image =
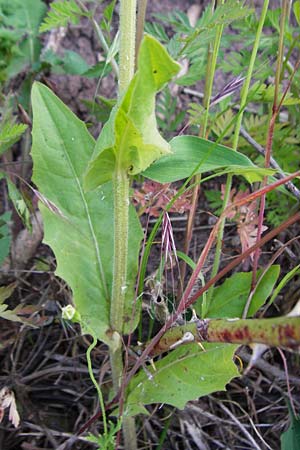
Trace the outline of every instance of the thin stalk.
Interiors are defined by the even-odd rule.
[[[205,137],[207,128],[209,113],[210,100],[212,92],[214,78],[219,50],[224,26],[223,24],[217,26],[217,28],[211,60],[209,67],[210,71],[208,75],[208,82],[205,87],[204,98],[204,102],[205,110],[203,128],[202,133],[202,137]]]
[[[97,339],[94,335],[93,340],[91,344],[88,348],[86,352],[86,356],[87,360],[88,368],[89,375],[97,391],[100,407],[102,412],[103,422],[104,435],[107,436],[108,432],[107,421],[104,402],[102,393],[98,383],[94,376],[92,367],[91,354],[92,350],[96,347],[97,343]]]
[[[266,15],[268,10],[269,0],[264,0],[264,2],[259,22],[253,47],[248,70],[241,94],[241,98],[240,107],[241,113],[238,115],[235,128],[233,143],[233,150],[237,150],[239,137],[243,116],[243,112],[246,106],[248,93],[253,72],[259,44]],[[224,233],[225,217],[220,226],[217,238],[216,249],[212,273],[212,278],[216,275],[219,269],[222,249],[222,244]],[[229,202],[231,188],[232,186],[232,174],[228,175],[225,190],[223,204],[223,210],[225,210]],[[207,297],[207,306],[210,302],[213,294],[213,286],[209,291]]]
[[[21,174],[23,178],[27,178],[27,175],[30,164],[29,159],[29,154],[31,146],[31,132],[29,128],[25,131],[24,137],[22,143],[22,167]]]
[[[30,160],[29,156],[31,145],[31,133],[30,129],[32,126],[31,120],[29,118],[31,117],[32,119],[32,107],[30,103],[28,114],[24,112],[24,113],[28,118],[30,123],[30,125],[27,129],[23,138],[22,143],[22,159],[21,174],[24,179],[26,179],[30,165],[29,160]],[[32,87],[33,81],[33,76],[31,76],[30,79],[30,84]]]
[[[280,84],[281,74],[284,56],[284,40],[285,26],[288,10],[288,1],[284,0],[283,3],[280,26],[279,44],[275,78],[274,99],[273,98],[272,115],[269,123],[265,156],[265,167],[269,168],[273,142],[276,119],[279,112],[278,101]],[[262,232],[266,199],[266,195],[263,195],[261,198],[257,230],[257,240],[259,240]],[[257,250],[254,255],[252,278],[252,290],[254,289],[256,282],[256,276],[260,252]],[[263,186],[267,184],[267,177],[264,177]]]
[[[136,41],[136,50],[135,48],[136,59],[137,61],[137,58],[141,41],[143,37],[146,13],[148,0],[139,0],[138,4],[137,19]]]
[[[122,384],[123,373],[124,369],[122,353],[122,342],[121,337],[123,330],[125,297],[126,293],[128,242],[129,212],[129,178],[127,174],[127,170],[122,167],[117,165],[113,179],[114,205],[114,241],[112,299],[111,300],[110,321],[111,329],[117,336],[118,343],[117,348],[110,348],[110,358],[113,382],[114,394],[118,392]],[[119,90],[118,95],[120,100],[128,87],[134,73],[135,61],[135,41],[136,19],[136,0],[120,0],[120,24],[119,75]],[[123,417],[123,431],[125,450],[137,450],[137,442],[134,417]]]
[[[81,0],[77,0],[77,2],[90,19],[94,29],[96,33],[100,43],[106,54],[107,56],[109,53],[109,47],[107,43],[104,35],[98,23],[91,14],[89,10],[86,6]],[[112,67],[112,69],[116,76],[118,76],[119,70],[118,65],[115,59],[112,57],[110,62]]]
[[[222,342],[247,345],[247,344],[258,343],[276,347],[282,346],[287,348],[294,349],[298,347],[300,343],[300,317],[290,317],[285,316],[276,318],[258,319],[199,319],[191,323],[170,328],[162,337],[152,350],[148,357],[152,358],[180,345],[187,344],[191,342]]]
[[[215,73],[220,44],[224,26],[222,24],[217,26],[216,34],[213,49],[211,49],[211,44],[208,45],[207,63],[206,70],[206,79],[204,92],[203,105],[205,109],[204,120],[200,134],[204,139],[206,136],[210,104],[210,100],[212,93],[213,84]],[[199,196],[201,175],[196,175],[192,183],[196,183],[193,190],[191,210],[188,215],[188,219],[186,231],[184,251],[188,256],[193,227]],[[186,272],[186,263],[183,261],[181,265],[180,276],[181,286],[180,290],[182,294],[182,289]]]
[[[106,54],[107,55],[108,55],[110,50],[105,38],[100,27],[97,22],[93,17],[91,20],[91,21],[98,38]],[[119,68],[117,63],[114,57],[111,57],[110,61],[112,68],[112,69],[116,76],[118,76],[119,72]]]

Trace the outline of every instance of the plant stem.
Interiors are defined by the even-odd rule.
[[[136,25],[136,0],[120,0],[120,38],[119,61],[119,98],[124,93],[130,82],[134,74],[135,60],[135,47]]]
[[[89,10],[81,0],[77,0],[77,1],[80,6],[90,19],[98,38],[100,43],[106,54],[107,56],[109,53],[109,47],[107,43],[104,35],[96,19],[91,15]],[[112,69],[116,76],[118,76],[119,70],[118,65],[115,59],[112,57],[110,61],[112,68]]]
[[[110,324],[113,332],[117,333],[119,342],[116,348],[110,348],[110,358],[113,382],[114,393],[116,394],[121,387],[124,368],[122,354],[122,342],[121,337],[123,330],[125,295],[127,288],[126,284],[127,276],[128,235],[129,217],[129,179],[126,168],[117,165],[113,179],[114,205],[114,236],[113,275],[112,294],[110,316]],[[120,0],[120,25],[119,76],[119,90],[118,95],[120,100],[128,87],[134,73],[135,61],[135,41],[136,19],[136,0]],[[125,447],[126,450],[137,450],[137,442],[134,417],[123,417],[123,432]]]
[[[145,20],[146,13],[148,0],[139,0],[138,5],[137,21],[136,40],[136,48],[135,50],[136,60],[138,55],[140,44],[142,40],[144,32],[144,28]]]
[[[103,422],[104,435],[107,435],[108,429],[107,425],[107,421],[104,402],[102,393],[98,383],[94,376],[92,367],[91,354],[92,350],[96,347],[97,343],[97,338],[93,335],[93,340],[91,344],[88,348],[86,354],[86,355],[88,366],[89,375],[97,391],[100,407],[102,412]]]
[[[211,95],[212,95],[213,84],[217,62],[217,58],[221,41],[224,25],[222,24],[217,26],[217,29],[213,49],[211,49],[211,43],[208,44],[208,50],[206,72],[206,77],[204,93],[203,104],[205,111],[204,120],[200,135],[204,138],[206,137]],[[201,175],[196,175],[191,182],[196,184],[193,189],[192,204],[191,209],[188,215],[188,219],[186,231],[184,251],[188,256],[192,236],[192,232],[197,208],[200,186]],[[186,263],[182,261],[180,275],[181,288],[179,293],[182,293],[186,271]],[[220,2],[223,3],[223,0]]]
[[[272,114],[270,120],[268,129],[265,156],[265,166],[267,169],[270,165],[270,160],[272,152],[273,139],[274,135],[276,119],[279,112],[278,103],[281,73],[283,63],[284,49],[284,41],[285,27],[288,8],[288,4],[287,0],[284,0],[282,4],[282,10],[280,22],[280,29],[278,54],[277,61],[275,78],[274,95],[272,110]],[[257,229],[257,240],[259,240],[262,232],[266,200],[266,194],[261,197]],[[254,254],[253,263],[252,281],[251,292],[255,288],[256,280],[256,274],[258,267],[259,257],[260,253],[258,249]],[[262,184],[264,187],[267,183],[268,179],[265,176]]]
[[[114,267],[111,308],[110,315],[110,323],[113,330],[121,334],[123,330],[123,318],[126,289],[127,269],[128,237],[128,214],[129,192],[129,181],[126,170],[117,168],[116,171],[113,182],[114,202],[114,216],[115,220],[114,227]]]
[[[264,2],[260,17],[255,39],[249,64],[247,75],[242,90],[240,107],[241,113],[238,115],[235,130],[232,150],[237,150],[239,137],[243,116],[243,112],[246,106],[248,94],[256,57],[264,23],[268,8],[269,0],[264,0]],[[217,237],[216,250],[212,272],[211,276],[212,278],[218,273],[221,258],[222,244],[224,232],[225,218],[221,224]],[[231,188],[232,186],[232,176],[230,173],[227,178],[223,203],[223,210],[225,210],[229,202]],[[209,291],[207,297],[207,306],[209,306],[213,292],[213,286]]]
[[[189,292],[183,302],[183,308],[176,312],[151,340],[138,358],[126,377],[124,384],[126,387],[134,375],[144,363],[149,355],[153,354],[153,350],[161,340],[162,336],[173,326],[176,320],[183,311],[197,301],[209,288],[239,265],[243,259],[247,257],[254,252],[256,248],[261,247],[272,239],[277,235],[295,223],[300,221],[300,214],[299,212],[269,232],[261,238],[260,242],[255,244],[242,254],[232,261],[213,278],[208,281],[206,285],[190,296]],[[79,430],[79,434],[83,433],[93,423],[103,414],[98,412]],[[110,402],[109,406],[115,405],[119,400],[119,395],[116,395],[114,399]],[[296,329],[296,332],[299,333],[299,324]],[[300,171],[297,172],[295,176],[300,176]],[[287,317],[283,317],[286,323]],[[295,317],[299,320],[299,316]]]
[[[298,347],[300,343],[300,317],[284,317],[261,319],[198,319],[197,321],[180,326],[172,327],[166,332],[152,350],[149,356],[153,357],[165,352],[176,346],[176,342],[179,345],[192,342],[222,342],[247,345],[253,343],[260,343],[272,346],[282,346],[288,348],[294,349]]]

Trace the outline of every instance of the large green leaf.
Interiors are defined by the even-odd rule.
[[[32,92],[33,120],[33,140],[32,155],[34,163],[33,179],[37,186],[42,200],[53,202],[48,208],[41,203],[45,232],[44,240],[53,250],[57,260],[56,274],[67,281],[73,292],[75,306],[82,318],[83,331],[88,332],[92,331],[103,342],[108,342],[107,332],[109,328],[109,313],[112,277],[113,229],[113,205],[112,184],[108,183],[100,189],[86,194],[83,189],[83,176],[94,147],[94,141],[84,125],[49,89],[39,83],[35,83]],[[130,208],[128,268],[126,315],[130,314],[137,266],[139,247],[142,236],[141,228],[134,209]]]
[[[212,392],[225,389],[225,385],[234,377],[239,375],[232,359],[237,346],[233,345],[225,345],[205,344],[205,353],[195,343],[179,347],[156,363],[156,371],[147,366],[147,372],[141,370],[133,379],[128,387],[127,414],[135,414],[146,411],[142,405],[154,403],[167,403],[182,409],[186,402],[208,394]],[[237,273],[228,279],[220,286],[215,289],[211,305],[207,312],[206,317],[241,317],[247,300],[251,284],[252,273]],[[258,285],[248,312],[248,317],[253,315],[269,296],[279,275],[280,267],[275,265],[270,267]]]
[[[138,61],[138,69],[122,99],[112,111],[110,118],[104,127],[98,139],[92,159],[90,163],[85,181],[86,190],[94,189],[112,179],[116,166],[125,170],[132,175],[139,173],[147,168],[152,162],[170,151],[170,146],[160,135],[157,128],[155,113],[155,97],[157,92],[179,71],[180,67],[168,54],[162,45],[152,37],[146,35],[141,44]]]
[[[214,318],[241,318],[250,292],[252,277],[252,272],[241,272],[233,275],[229,278],[225,280],[223,284],[214,289],[213,296],[209,307],[205,314],[205,317]],[[280,271],[280,265],[273,265],[268,270],[260,281],[252,298],[247,317],[252,317],[255,313],[265,302],[271,293],[278,278]],[[257,275],[260,276],[261,272],[260,270]]]
[[[265,169],[261,169],[254,165],[246,156],[229,148],[202,138],[184,135],[176,137],[170,141],[172,154],[163,157],[154,163],[147,169],[143,173],[144,176],[161,183],[167,183],[177,181],[189,177],[194,171],[198,174],[223,168],[229,168],[231,172],[245,176],[251,182],[261,180],[263,176],[275,172]]]
[[[238,371],[232,359],[237,346],[229,344],[205,344],[205,352],[196,344],[189,344],[177,348],[155,364],[155,370],[151,367],[147,365],[147,372],[142,370],[133,378],[128,387],[128,395],[126,405],[126,413],[131,414],[135,414],[139,412],[145,412],[143,405],[155,403],[166,403],[182,409],[189,400],[196,399],[201,396],[207,395],[215,391],[225,390],[225,385],[234,377],[238,376]]]

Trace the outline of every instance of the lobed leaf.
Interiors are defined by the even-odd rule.
[[[40,32],[44,32],[60,27],[66,27],[70,23],[74,24],[78,24],[80,17],[85,14],[74,0],[60,0],[52,3],[51,8],[44,20],[39,29]]]
[[[229,344],[218,345],[212,344],[204,344],[205,352],[196,344],[189,344],[177,348],[162,359],[155,363],[155,371],[151,366],[147,366],[147,372],[142,370],[133,378],[128,387],[128,394],[125,412],[133,415],[139,412],[145,412],[143,405],[158,403],[166,403],[182,409],[188,401],[193,400],[216,391],[224,390],[227,383],[234,377],[238,376],[238,371],[232,359],[237,346]]]
[[[179,347],[160,360],[155,363],[155,370],[149,366],[146,372],[142,370],[133,378],[128,388],[127,408],[126,413],[135,415],[139,412],[145,412],[143,405],[155,403],[166,403],[182,409],[186,402],[219,390],[224,390],[226,385],[233,377],[238,376],[238,371],[232,360],[237,346],[229,344],[222,345],[204,344],[205,351],[203,351],[195,343]],[[247,300],[251,284],[251,273],[239,273],[232,276],[221,285],[215,289],[211,305],[207,312],[206,317],[241,317]],[[279,275],[280,266],[271,266],[259,283],[249,309],[248,316],[253,315],[269,296]]]
[[[122,99],[114,108],[97,141],[94,152],[85,179],[85,186],[86,190],[94,189],[112,179],[116,166],[125,170],[131,175],[137,174],[146,169],[153,161],[170,152],[170,146],[158,132],[155,115],[155,97],[157,92],[179,71],[180,67],[168,54],[161,44],[152,37],[146,35],[141,43],[138,61],[138,69]]]

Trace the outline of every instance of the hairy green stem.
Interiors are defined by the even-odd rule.
[[[112,294],[110,316],[110,323],[112,330],[117,336],[118,343],[117,348],[110,348],[110,358],[113,382],[113,386],[115,395],[121,387],[124,368],[122,354],[122,342],[121,337],[123,330],[125,296],[127,288],[126,282],[127,278],[128,231],[129,221],[129,179],[126,168],[117,165],[113,180],[114,204],[114,236],[113,275]],[[135,43],[136,21],[136,0],[120,0],[120,24],[119,75],[119,90],[118,95],[120,100],[128,87],[133,76],[135,64]],[[125,450],[137,450],[137,442],[134,417],[123,417],[122,419]]]
[[[123,323],[124,305],[127,286],[126,287],[127,273],[128,233],[129,179],[125,170],[117,168],[113,181],[114,203],[114,215],[115,219],[114,228],[114,267],[111,308],[110,315],[110,322],[112,329],[122,335],[123,327]]]
[[[120,38],[119,61],[119,98],[125,92],[134,74],[135,60],[135,48],[136,26],[136,0],[120,0]]]
[[[194,342],[221,342],[246,345],[253,343],[260,343],[272,346],[280,346],[293,349],[297,348],[300,343],[300,317],[289,317],[285,316],[276,318],[260,319],[200,319],[182,326],[175,326],[169,329],[161,338],[154,347],[149,355],[151,358],[178,346]]]
[[[266,15],[268,8],[269,0],[264,0],[264,2],[260,17],[255,39],[249,64],[249,66],[245,81],[242,89],[240,107],[241,113],[238,115],[235,128],[233,143],[233,150],[237,150],[239,137],[243,116],[243,112],[246,106],[249,89],[259,44]],[[222,244],[224,234],[225,218],[221,224],[218,234],[217,239],[216,249],[213,267],[211,276],[212,278],[218,273],[221,258]],[[232,184],[232,175],[228,175],[225,190],[223,202],[223,210],[225,210],[229,201]],[[209,291],[207,297],[207,306],[209,306],[213,293],[213,286]]]

